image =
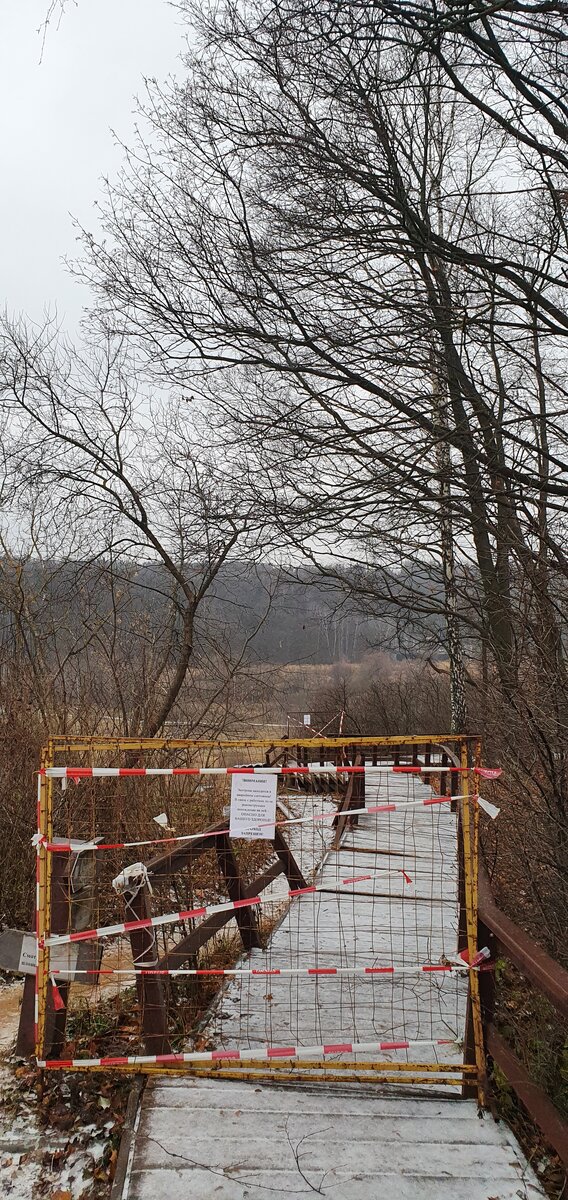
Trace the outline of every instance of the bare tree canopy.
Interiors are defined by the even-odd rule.
[[[22,423],[21,445],[50,446],[41,472],[63,495],[94,497],[130,544],[150,544],[172,578],[188,653],[194,599],[239,538],[263,552],[304,559],[374,614],[396,603],[437,636],[441,619],[452,666],[454,722],[464,727],[466,682],[491,736],[501,740],[518,769],[518,787],[534,789],[546,866],[559,881],[566,867],[568,685],[565,666],[567,441],[566,414],[568,144],[566,4],[561,2],[402,2],[305,3],[298,0],[231,0],[203,7],[180,2],[191,35],[184,82],[148,86],[137,143],[125,151],[123,175],[107,192],[100,240],[85,232],[80,274],[95,290],[88,337],[97,348],[120,346],[165,403],[159,425],[122,423],[130,388],[115,383],[121,402],[107,401],[108,384],[64,374],[49,340],[7,328],[2,371],[3,398]],[[188,578],[186,564],[205,562],[200,579]],[[35,466],[29,456],[22,469],[33,480]],[[130,448],[143,445],[142,469]],[[7,466],[19,463],[16,445]]]
[[[313,4],[260,0],[187,11],[197,49],[187,57],[186,83],[148,90],[139,142],[127,152],[122,179],[107,193],[105,241],[87,240],[82,272],[96,290],[96,320],[136,344],[155,377],[189,390],[222,437],[258,457],[258,499],[282,533],[327,575],[344,578],[364,602],[380,607],[405,578],[405,603],[417,611],[444,612],[454,662],[461,653],[457,629],[469,640],[470,680],[479,680],[479,653],[486,681],[495,678],[510,713],[511,746],[529,729],[524,768],[534,762],[555,829],[568,801],[564,746],[567,694],[562,634],[565,615],[566,389],[566,66],[564,4]],[[440,570],[446,579],[445,600],[436,588],[430,603],[415,585],[417,570]]]
[[[4,444],[6,501],[10,515],[3,540],[6,584],[4,603],[16,611],[9,595],[22,591],[31,663],[36,675],[38,696],[54,727],[67,665],[84,654],[86,677],[92,672],[88,646],[106,654],[115,694],[105,712],[121,711],[124,732],[155,735],[173,711],[196,653],[196,614],[218,574],[239,548],[253,559],[263,523],[230,463],[213,465],[206,447],[191,439],[190,429],[173,402],[165,406],[146,393],[122,344],[102,339],[97,348],[81,356],[60,342],[54,329],[46,327],[38,338],[22,325],[5,324],[3,346],[3,399],[8,431]],[[33,582],[22,566],[33,559],[47,563],[48,576],[59,575],[71,587],[70,563],[78,563],[86,588],[74,582],[71,594],[85,597],[83,636],[66,647],[63,664],[57,652],[48,671],[38,631],[30,617],[37,603],[21,589]],[[133,611],[133,591],[145,587],[162,599],[159,624],[149,629]],[[222,640],[217,641],[217,687],[231,674],[229,660],[222,666]],[[156,564],[154,573],[135,583],[142,563]],[[43,629],[43,640],[57,648],[56,631]],[[24,553],[11,549],[16,526]],[[42,575],[39,585],[47,589],[55,585]],[[66,622],[60,599],[58,618]],[[208,654],[201,635],[201,656]]]

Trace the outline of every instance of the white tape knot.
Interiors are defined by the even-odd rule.
[[[153,894],[146,865],[140,862],[138,862],[127,867],[112,880],[112,886],[117,894],[129,893],[131,900],[146,886],[150,894]]]
[[[470,962],[467,956],[467,950],[455,955],[448,956],[445,960],[455,966],[458,966],[468,971],[477,969],[485,961],[490,958],[491,953],[488,947],[484,947],[478,950]]]
[[[493,820],[497,818],[500,813],[500,808],[494,805],[477,794],[475,798],[480,808]]]

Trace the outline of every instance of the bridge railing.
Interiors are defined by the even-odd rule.
[[[488,945],[493,960],[503,959],[512,964],[535,989],[549,1000],[561,1018],[568,1019],[568,973],[532,938],[502,911],[495,902],[487,873],[480,862],[478,901],[479,945]],[[480,991],[485,1042],[487,1053],[502,1073],[533,1120],[564,1163],[568,1167],[568,1124],[550,1098],[531,1076],[531,1072],[512,1049],[496,1026],[496,986],[495,971],[480,974]],[[542,1037],[546,1038],[546,1031],[542,1030]]]

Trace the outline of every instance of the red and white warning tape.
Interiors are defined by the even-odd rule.
[[[123,778],[185,776],[279,775],[342,774],[408,773],[412,774],[457,772],[464,773],[471,772],[486,779],[497,779],[501,774],[501,768],[472,768],[432,766],[426,767],[407,765],[398,766],[388,765],[333,765],[309,764],[303,765],[268,767],[200,767],[166,768],[77,767],[63,766],[42,769],[40,773],[50,778],[79,780],[89,778]]]
[[[450,1046],[461,1047],[461,1042],[456,1039],[430,1039],[371,1042],[326,1044],[315,1046],[270,1046],[257,1050],[244,1050],[234,1049],[151,1055],[142,1055],[76,1059],[38,1060],[38,1067],[50,1069],[135,1066],[147,1064],[204,1063],[219,1063],[224,1061],[261,1062],[273,1059],[294,1059],[298,1060],[348,1054],[372,1054],[409,1049],[415,1047]]]
[[[487,780],[496,780],[502,775],[502,768],[474,767],[474,768],[450,765],[444,766],[439,764],[434,766],[406,765],[393,766],[389,769],[396,773],[400,773],[420,775],[429,773],[444,774],[449,772],[466,774],[471,773]],[[383,768],[375,768],[371,767],[370,770],[380,770]]]
[[[405,811],[418,808],[447,804],[467,798],[464,794],[454,796],[436,796],[403,802],[394,802],[349,809],[342,811],[336,808],[306,816],[289,818],[258,824],[257,829],[289,826],[327,820],[332,820],[338,816],[350,818],[354,816]],[[48,841],[42,833],[38,832],[32,839],[34,845],[41,845],[51,852],[94,851],[124,849],[130,849],[142,846],[157,845],[163,847],[182,842],[189,843],[193,841],[230,835],[229,827],[225,829],[212,829],[197,833],[164,838],[112,843],[76,841],[57,843]],[[469,797],[480,802],[480,796]]]
[[[116,778],[209,776],[264,775],[270,776],[308,774],[364,774],[366,769],[363,765],[353,766],[349,765],[343,766],[312,764],[299,766],[259,767],[239,766],[231,767],[139,768],[83,767],[70,767],[64,766],[47,768],[40,772],[50,778],[79,780],[89,778]]]
[[[263,903],[262,897],[257,896],[239,900],[204,906],[197,908],[145,918],[67,934],[54,934],[44,939],[42,945],[47,946],[55,946],[132,932],[139,929],[162,926],[167,924],[255,906]],[[279,903],[288,898],[294,898],[322,891],[330,891],[330,883],[322,883],[295,889],[290,889],[279,896],[273,898],[273,902]],[[407,885],[413,883],[411,878],[402,868],[395,871],[385,872],[382,876],[359,876],[337,881],[340,886],[348,886],[365,879],[376,878],[385,878],[395,875],[401,875]]]
[[[478,968],[480,964],[474,960],[472,965],[465,961],[413,966],[390,965],[384,966],[252,968],[176,968],[172,969],[151,967],[84,969],[69,968],[57,969],[57,977],[71,976],[75,979],[79,975],[92,976],[174,976],[207,977],[214,976],[244,978],[293,977],[382,976],[414,976],[425,974],[461,975],[474,967]]]

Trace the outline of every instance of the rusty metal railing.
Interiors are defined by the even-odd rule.
[[[489,946],[492,958],[502,957],[512,963],[530,983],[550,1001],[561,1017],[568,1018],[568,972],[552,959],[548,953],[498,907],[492,894],[490,882],[485,870],[480,862],[478,904],[479,944]],[[480,989],[485,1042],[487,1052],[501,1071],[537,1126],[564,1163],[568,1167],[568,1125],[559,1111],[541,1087],[532,1079],[529,1071],[508,1044],[495,1025],[495,976],[494,971],[480,974]]]

